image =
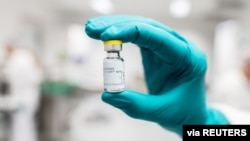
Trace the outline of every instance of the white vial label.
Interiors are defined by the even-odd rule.
[[[106,91],[113,92],[118,92],[124,90],[125,86],[125,82],[124,63],[121,61],[115,61],[113,62],[104,62],[103,66],[104,84],[104,88]]]

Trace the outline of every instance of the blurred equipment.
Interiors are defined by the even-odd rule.
[[[157,124],[152,123],[140,120],[129,118],[119,110],[114,109],[110,106],[104,103],[100,99],[100,93],[91,92],[83,98],[78,100],[76,105],[70,113],[69,120],[69,139],[67,140],[74,141],[99,141],[103,140],[112,141],[130,141],[134,140],[145,141],[151,141],[155,140],[160,141],[165,141],[166,138],[172,141],[179,141],[182,139],[170,132],[162,128],[159,128]]]

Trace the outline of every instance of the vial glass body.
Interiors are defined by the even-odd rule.
[[[122,92],[125,88],[125,71],[124,62],[123,58],[120,57],[119,51],[107,51],[107,56],[103,61],[103,68],[104,86],[104,91],[115,93],[118,92]]]

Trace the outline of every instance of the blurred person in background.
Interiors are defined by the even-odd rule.
[[[0,105],[3,110],[10,112],[11,118],[11,124],[10,141],[38,141],[38,136],[37,132],[35,119],[36,113],[38,109],[40,100],[40,90],[39,86],[42,80],[42,72],[41,63],[36,55],[30,50],[17,43],[10,42],[5,47],[5,55],[4,74],[7,82],[9,86],[9,92],[3,97],[1,97],[2,104]]]
[[[238,57],[240,60],[239,65],[237,65],[231,69],[229,69],[220,74],[216,79],[211,85],[208,91],[209,95],[209,99],[215,101],[231,105],[237,108],[242,109],[249,111],[250,111],[250,54],[248,53],[247,53],[243,55],[243,58],[239,57]]]
[[[208,98],[210,101],[214,101],[222,103],[228,104],[239,109],[250,111],[250,101],[249,103],[250,97],[250,52],[249,46],[243,32],[246,29],[242,28],[242,23],[236,20],[231,19],[227,20],[221,22],[216,26],[214,42],[214,72],[214,76],[208,88]]]

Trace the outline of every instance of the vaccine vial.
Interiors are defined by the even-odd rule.
[[[124,65],[124,61],[122,57],[120,57],[120,51],[122,51],[122,41],[120,40],[107,40],[109,41],[104,41],[104,49],[107,53],[107,55],[105,59],[104,57],[103,64],[103,69],[104,87],[104,91],[113,93],[122,92],[125,88],[125,76]]]

